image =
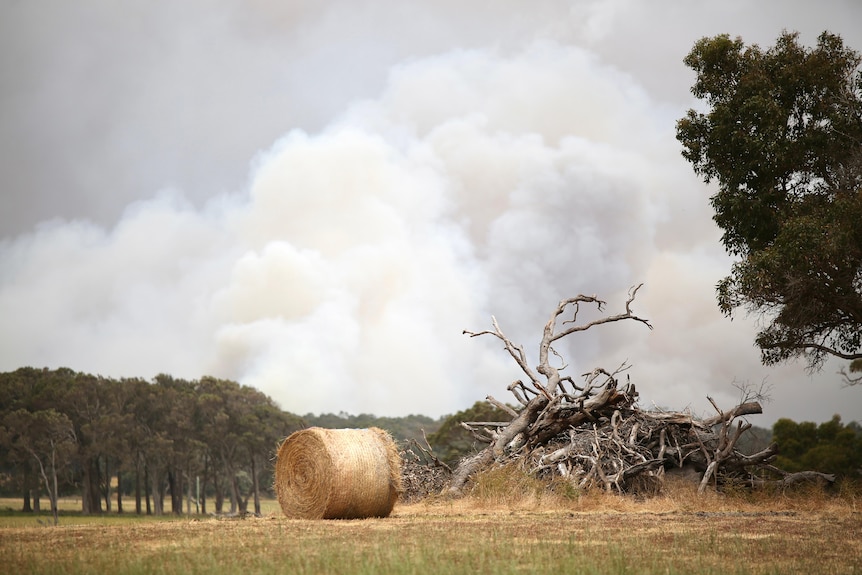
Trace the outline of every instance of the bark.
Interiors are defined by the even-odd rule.
[[[51,474],[52,486],[50,489],[51,506],[53,518],[53,523],[55,526],[59,524],[58,497],[58,477],[56,463],[54,459],[54,454],[51,455]]]
[[[171,498],[171,512],[175,515],[182,515],[182,493],[179,476],[176,470],[169,470],[167,475],[169,491]]]
[[[33,490],[31,483],[31,474],[29,469],[25,469],[23,476],[22,490],[23,494],[23,503],[22,512],[33,512],[33,508],[31,505],[31,494]]]
[[[771,480],[755,478],[751,480],[752,485],[757,486],[770,486],[783,488],[800,483],[806,482],[827,483],[832,483],[836,480],[835,475],[822,473],[814,471],[806,471],[791,473],[785,472],[776,468],[772,468],[775,472],[784,476],[780,479]]]
[[[149,469],[148,465],[144,464],[144,489],[145,493],[146,515],[150,515],[152,514],[150,494],[151,492],[150,488]]]
[[[251,467],[253,482],[253,494],[254,512],[256,516],[260,516],[261,514],[260,494],[258,473],[255,458],[253,455],[251,461]]]
[[[580,384],[562,373],[566,366],[552,344],[569,335],[611,322],[633,320],[652,328],[648,321],[635,315],[630,308],[640,286],[631,289],[622,313],[579,324],[577,318],[581,305],[590,304],[602,310],[605,303],[594,296],[580,296],[561,301],[546,324],[539,346],[539,365],[532,369],[523,348],[514,344],[506,337],[496,319],[492,317],[493,330],[465,333],[471,337],[490,335],[498,339],[526,376],[507,387],[521,407],[504,409],[514,417],[508,422],[463,422],[462,426],[488,446],[458,464],[445,492],[451,495],[460,495],[475,474],[494,465],[518,462],[531,473],[540,476],[561,476],[581,488],[597,487],[621,492],[659,489],[666,469],[694,467],[699,473],[699,493],[711,485],[718,487],[728,482],[758,485],[765,470],[779,471],[768,465],[778,451],[775,444],[756,454],[744,455],[735,448],[739,440],[752,426],[743,417],[762,413],[761,405],[750,396],[731,409],[724,412],[709,398],[717,414],[701,421],[684,412],[644,411],[637,406],[638,393],[626,373],[626,385],[620,385],[619,376],[630,368],[625,362],[612,372],[599,368],[584,374]],[[812,472],[785,476],[780,481],[782,485],[814,478],[831,482],[835,478]],[[488,395],[488,402],[498,407],[505,405]],[[558,327],[558,320],[568,313],[572,316]]]
[[[239,479],[236,473],[231,474],[231,514],[243,514],[247,513],[247,505],[249,496],[243,497],[239,483]]]
[[[584,387],[579,387],[569,378],[563,378],[560,372],[567,366],[557,367],[551,363],[551,355],[559,356],[553,348],[553,343],[573,333],[585,331],[599,325],[626,320],[638,321],[651,328],[648,321],[637,316],[631,310],[631,304],[641,286],[630,289],[624,312],[579,324],[576,320],[582,304],[594,305],[601,312],[606,304],[595,296],[580,295],[560,301],[544,328],[539,347],[539,364],[533,371],[522,346],[516,346],[503,332],[496,319],[492,317],[493,331],[463,332],[471,337],[490,335],[500,340],[508,354],[512,357],[527,377],[528,382],[517,381],[508,387],[522,407],[512,421],[503,426],[476,425],[468,427],[476,437],[488,441],[489,445],[477,454],[461,462],[454,472],[448,493],[455,495],[460,493],[471,476],[491,464],[519,451],[526,446],[533,448],[546,442],[572,425],[579,425],[595,418],[598,411],[618,403],[623,397],[616,390],[616,380],[602,369],[589,373]],[[608,376],[601,390],[593,395],[593,382],[603,374]],[[563,329],[557,330],[557,321],[569,312],[572,318],[563,322]]]
[[[123,514],[122,491],[122,474],[121,470],[118,465],[116,473],[117,483],[117,493],[116,491],[117,499],[117,514]]]
[[[92,457],[86,459],[83,466],[83,472],[82,485],[83,489],[82,498],[82,512],[85,514],[97,514],[102,512],[101,504],[100,483],[100,477],[101,473],[99,467],[98,458]]]
[[[163,515],[163,490],[160,479],[160,473],[154,471],[150,473],[151,482],[152,504],[152,513],[155,515]]]
[[[135,495],[135,512],[137,515],[141,515],[142,511],[141,482],[140,481],[140,470],[138,466],[136,466],[135,473],[135,485],[134,489]]]
[[[105,461],[104,484],[104,497],[106,505],[106,512],[109,513],[111,512],[111,478],[109,462],[109,458],[105,457]]]
[[[223,513],[224,501],[224,493],[223,488],[219,479],[219,475],[217,472],[213,474],[213,478],[215,497],[215,512],[217,515]]]
[[[206,515],[206,487],[208,483],[209,462],[209,458],[208,454],[205,454],[204,459],[204,466],[203,475],[201,483],[200,500],[200,504],[201,506],[200,510],[201,514]]]
[[[470,477],[478,471],[487,467],[499,457],[503,456],[508,446],[516,441],[535,420],[541,411],[547,404],[547,399],[537,395],[519,414],[519,415],[500,432],[493,444],[487,447],[474,456],[466,459],[459,464],[454,472],[448,490],[450,494],[459,494]]]
[[[187,476],[187,487],[186,510],[186,514],[191,516],[191,507],[193,498],[192,493],[191,466],[189,465],[187,468],[186,478]]]
[[[50,441],[51,449],[48,455],[43,456],[36,452],[35,449],[28,448],[28,450],[38,464],[40,475],[48,492],[53,518],[53,523],[55,526],[59,524],[58,513],[58,491],[57,468],[55,442]]]

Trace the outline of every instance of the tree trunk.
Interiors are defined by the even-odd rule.
[[[174,473],[175,490],[172,495],[172,503],[175,515],[183,515],[183,500],[184,496],[183,489],[183,473],[177,468]]]
[[[51,458],[51,470],[53,486],[49,489],[51,498],[51,504],[53,519],[53,523],[55,526],[59,524],[58,507],[58,482],[56,464],[53,452]]]
[[[240,494],[237,479],[235,474],[231,472],[230,477],[229,489],[230,507],[230,514],[235,514],[239,511],[240,501]]]
[[[765,480],[753,479],[752,484],[756,486],[761,486],[785,487],[804,482],[811,482],[825,484],[833,483],[836,479],[835,475],[812,471],[802,471],[793,473],[786,473],[782,479],[774,480]]]
[[[104,488],[103,492],[106,505],[106,512],[109,513],[111,512],[111,483],[110,462],[110,458],[105,457],[104,484]]]
[[[153,514],[158,516],[162,515],[164,511],[163,506],[163,499],[164,495],[158,471],[150,474],[152,485],[151,485],[153,509]]]
[[[459,494],[470,477],[493,462],[495,458],[503,454],[507,445],[514,441],[518,435],[535,422],[539,414],[549,401],[543,396],[537,395],[523,408],[516,418],[503,429],[494,442],[475,455],[462,461],[455,470],[447,492],[451,495]]]
[[[136,465],[135,472],[135,485],[134,489],[135,495],[135,511],[136,515],[141,515],[142,511],[142,506],[140,474],[140,469],[138,465]]]
[[[147,464],[145,462],[144,469],[144,486],[146,510],[146,515],[150,515],[152,514],[150,494],[151,492],[149,474],[149,469]]]
[[[91,466],[88,458],[82,466],[82,514],[87,515],[92,513],[92,500],[90,492],[91,486],[90,476]]]
[[[119,465],[116,472],[117,484],[117,493],[116,491],[117,499],[117,514],[123,514],[122,495],[122,473]]]
[[[215,494],[215,514],[223,514],[224,494],[223,489],[219,480],[219,473],[214,470],[213,477],[214,488]]]
[[[97,458],[88,458],[85,462],[83,468],[83,476],[82,485],[83,489],[82,496],[82,511],[85,515],[90,514],[101,513],[100,477],[101,473],[99,467]]]
[[[187,481],[187,493],[186,514],[191,516],[192,494],[192,485],[191,476],[188,472]]]
[[[255,458],[256,457],[252,456],[251,463],[253,482],[254,511],[256,516],[260,516],[261,514],[260,496],[259,489],[259,480],[257,471],[255,463]]]
[[[179,515],[182,513],[181,492],[176,473],[174,470],[169,470],[167,476],[171,502],[171,510],[173,515]],[[178,503],[178,495],[180,499]]]
[[[203,478],[201,483],[200,500],[200,506],[201,504],[200,513],[206,516],[206,489],[208,481],[208,472],[209,458],[207,454],[205,454],[204,461],[204,465]]]
[[[28,469],[25,469],[23,476],[23,503],[22,512],[26,512],[29,513],[34,511],[31,505],[32,475]]]

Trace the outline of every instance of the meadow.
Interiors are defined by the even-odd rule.
[[[520,490],[474,491],[474,495],[458,500],[431,498],[417,504],[397,506],[390,517],[383,519],[320,521],[286,519],[275,501],[266,501],[262,517],[227,519],[199,516],[140,517],[133,515],[84,516],[62,509],[59,527],[50,527],[48,513],[39,518],[12,510],[21,506],[18,500],[0,500],[0,551],[0,571],[5,573],[220,574],[404,574],[423,573],[446,574],[476,573],[695,574],[862,573],[862,499],[854,489],[827,495],[816,489],[758,495],[710,493],[699,498],[689,486],[681,485],[644,500],[600,493],[566,494]],[[73,508],[75,501],[64,501],[63,507]]]

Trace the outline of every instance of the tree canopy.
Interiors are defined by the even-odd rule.
[[[444,420],[425,416],[379,417],[369,414],[307,414],[304,418],[281,409],[271,398],[253,387],[208,376],[189,381],[161,373],[150,382],[139,378],[112,379],[62,368],[53,370],[25,367],[0,374],[0,495],[22,494],[24,511],[40,511],[40,498],[47,490],[56,519],[57,495],[80,494],[83,513],[111,512],[114,500],[117,513],[123,513],[123,496],[134,492],[136,513],[182,513],[185,498],[186,513],[190,511],[193,494],[200,513],[207,513],[207,499],[213,497],[215,513],[222,513],[226,498],[232,512],[247,512],[253,496],[254,512],[260,512],[260,495],[271,491],[275,456],[280,442],[294,431],[311,425],[325,427],[382,427],[398,441],[423,440],[424,433],[434,433]],[[202,490],[197,501],[197,479]]]
[[[804,356],[810,369],[819,369],[827,355],[852,361],[862,358],[862,75],[860,54],[844,46],[841,37],[824,31],[813,49],[800,45],[797,33],[783,32],[773,48],[764,49],[724,35],[699,40],[684,61],[697,75],[691,92],[706,103],[706,111],[689,110],[677,124],[677,139],[683,144],[683,155],[706,182],[716,181],[718,190],[710,199],[727,253],[740,258],[717,286],[718,307],[728,316],[741,307],[761,317],[763,327],[755,339],[766,365]]]
[[[435,432],[428,436],[428,442],[440,459],[450,465],[455,465],[462,458],[485,446],[475,438],[473,434],[462,426],[462,422],[477,421],[505,422],[511,419],[511,415],[505,411],[484,401],[477,401],[469,408],[458,412],[447,417]]]
[[[272,399],[254,388],[210,377],[189,381],[162,374],[150,382],[139,379],[111,379],[61,368],[56,370],[25,368],[0,374],[0,491],[23,493],[25,510],[30,510],[31,495],[36,501],[44,488],[48,491],[55,514],[57,493],[69,489],[80,491],[83,513],[98,513],[111,510],[112,492],[115,488],[117,511],[122,512],[122,494],[134,487],[136,513],[142,513],[142,497],[148,512],[162,515],[167,494],[173,514],[182,512],[184,491],[188,501],[197,476],[202,480],[201,512],[206,513],[206,493],[214,494],[216,512],[221,512],[225,494],[230,499],[231,511],[245,511],[250,497],[254,497],[255,512],[259,512],[260,490],[271,485],[271,461],[280,440],[306,424],[297,416],[281,410]]]
[[[862,428],[855,422],[846,425],[841,422],[840,416],[835,415],[831,420],[818,425],[812,422],[797,423],[792,420],[784,418],[778,420],[773,427],[773,438],[779,446],[780,452],[775,461],[775,465],[789,471],[799,471],[803,469],[815,469],[843,477],[858,478],[862,475]]]

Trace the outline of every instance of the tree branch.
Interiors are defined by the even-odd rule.
[[[862,359],[862,353],[844,353],[825,345],[811,342],[804,342],[794,343],[787,341],[776,342],[769,347],[776,349],[812,349],[835,356],[842,359],[851,360]]]

